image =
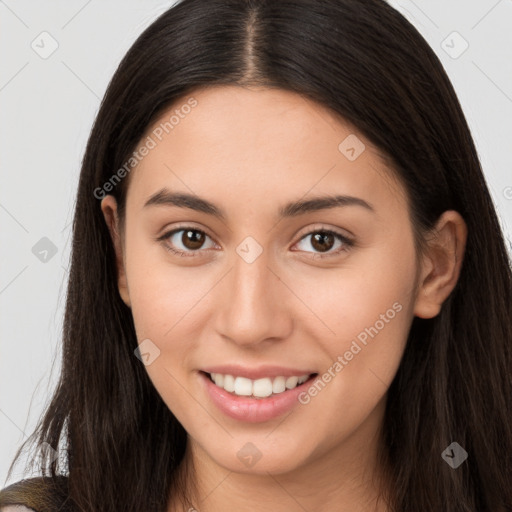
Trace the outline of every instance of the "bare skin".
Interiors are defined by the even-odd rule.
[[[437,236],[430,237],[427,253],[417,256],[405,192],[364,136],[319,105],[293,93],[282,90],[223,86],[194,91],[197,106],[147,154],[131,173],[127,199],[125,232],[119,230],[116,200],[109,194],[100,203],[117,252],[120,296],[132,311],[139,343],[149,338],[161,353],[146,369],[158,392],[189,434],[186,460],[195,466],[196,478],[186,483],[195,508],[200,512],[239,511],[388,511],[386,504],[375,500],[386,484],[376,457],[388,389],[398,369],[413,317],[434,318],[458,280],[467,235],[464,221],[456,211],[444,212],[437,224]],[[256,367],[267,364],[310,369],[322,376],[331,368],[329,383],[306,404],[296,404],[289,414],[253,424],[227,417],[206,394],[198,371],[207,366],[227,363]],[[279,208],[287,203],[326,195],[345,195],[362,199],[372,208],[351,204],[278,219]],[[225,219],[188,208],[169,205],[143,205],[162,188],[205,198],[225,211]],[[365,144],[365,149],[353,162],[337,148],[352,133]],[[247,442],[255,446],[262,457],[250,468],[236,455]],[[344,356],[365,329],[382,325],[350,360]],[[245,248],[263,250],[250,264],[236,250],[249,235],[257,243]],[[353,241],[351,246],[335,236],[315,243],[314,235],[328,228]],[[203,244],[190,243],[185,235],[191,228],[203,232]],[[169,112],[185,103],[190,94],[167,111],[147,132],[169,117]],[[168,511],[188,510],[171,498]],[[157,242],[163,234],[177,228],[188,228]],[[182,257],[165,250],[169,246],[188,253]],[[339,372],[332,369],[340,355],[345,362]]]

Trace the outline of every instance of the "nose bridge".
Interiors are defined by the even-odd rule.
[[[219,315],[220,321],[217,326],[220,334],[239,344],[251,345],[256,344],[268,338],[279,338],[285,336],[291,324],[291,315],[287,314],[282,295],[286,290],[280,280],[270,268],[272,264],[269,252],[249,236],[237,247],[232,259],[232,268],[223,284],[221,311]]]

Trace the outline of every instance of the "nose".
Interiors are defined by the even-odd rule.
[[[281,279],[267,256],[267,252],[263,251],[261,255],[250,263],[236,253],[233,258],[233,264],[230,271],[223,280],[219,289],[218,302],[215,322],[217,333],[226,339],[239,345],[254,348],[285,339],[290,336],[293,326],[293,317],[290,310],[292,303],[293,295]]]

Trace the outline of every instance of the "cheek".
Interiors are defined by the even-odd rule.
[[[183,404],[183,385],[187,386],[189,376],[187,370],[194,366],[192,362],[193,356],[199,348],[199,341],[207,319],[204,307],[218,277],[208,266],[182,267],[171,263],[166,250],[157,244],[144,244],[142,236],[139,243],[134,236],[131,246],[127,243],[126,267],[132,314],[138,342],[148,339],[155,345],[154,351],[159,355],[145,368],[155,387],[172,410],[187,414],[189,403],[185,399],[185,408]]]
[[[133,251],[130,265],[127,258],[127,271],[132,313],[138,342],[149,339],[153,350],[156,355],[145,368],[152,383],[168,407],[177,416],[188,424],[193,420],[195,424],[207,422],[207,418],[200,416],[194,419],[191,415],[190,401],[184,391],[188,386],[188,377],[185,369],[189,367],[190,354],[195,350],[196,340],[199,339],[198,322],[193,322],[195,306],[207,290],[205,285],[203,290],[196,286],[190,287],[191,281],[184,272],[165,264],[161,257],[152,259],[147,252],[144,256]]]
[[[313,278],[313,273],[295,282],[300,284],[297,293],[315,314],[304,315],[304,325],[308,332],[307,338],[314,339],[325,355],[326,366],[324,370],[343,377],[333,378],[332,391],[340,396],[345,396],[349,403],[349,396],[359,396],[362,400],[365,393],[368,405],[385,393],[397,370],[406,344],[413,315],[416,268],[415,251],[412,238],[397,239],[388,239],[386,244],[361,253],[348,260],[346,265],[323,274],[318,270]]]
[[[399,367],[406,344],[413,315],[413,307],[411,295],[415,275],[414,252],[404,251],[404,258],[379,258],[380,263],[357,268],[346,269],[336,277],[315,283],[324,292],[316,296],[310,293],[308,301],[311,309],[317,316],[309,315],[306,338],[315,341],[318,351],[322,353],[324,364],[317,379],[301,398],[304,407],[302,419],[317,430],[317,439],[322,439],[320,450],[329,450],[332,443],[348,437],[358,430],[371,416],[370,423],[378,416],[372,414],[382,402]]]
[[[411,239],[407,239],[383,244],[379,247],[354,252],[338,268],[309,270],[298,277],[289,275],[288,279],[297,284],[297,293],[316,315],[317,321],[310,320],[310,325],[315,328],[316,339],[338,340],[342,344],[379,321],[381,316],[390,317],[391,321],[385,323],[387,332],[394,329],[404,330],[409,321],[401,322],[401,318],[410,316],[415,298],[413,293],[416,273],[415,250]],[[392,329],[387,329],[390,324],[398,324]],[[396,314],[397,308],[401,309],[401,314]],[[306,315],[313,320],[315,315]],[[393,308],[395,302],[401,306]],[[323,330],[318,329],[323,326]]]
[[[201,295],[201,290],[197,288],[203,282],[199,279],[192,280],[193,269],[171,265],[169,256],[161,244],[148,239],[148,234],[141,229],[134,229],[126,238],[126,271],[132,312],[139,342],[141,339],[153,337],[161,342],[172,337],[174,330],[178,329],[181,319],[185,319]]]

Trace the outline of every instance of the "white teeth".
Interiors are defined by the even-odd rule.
[[[234,386],[234,390],[235,394],[243,396],[248,396],[252,394],[252,381],[249,379],[242,377],[236,377]]]
[[[272,395],[273,389],[272,380],[269,378],[263,378],[254,381],[253,383],[252,394],[257,397],[266,397]]]
[[[286,388],[288,389],[292,389],[296,387],[298,383],[298,377],[294,376],[290,377],[289,376],[286,380]]]
[[[303,383],[307,380],[308,376],[306,374],[305,376],[299,377],[298,380],[298,385],[302,384]]]
[[[285,391],[286,387],[286,381],[285,377],[283,377],[279,376],[274,379],[272,386],[273,393],[280,393]]]
[[[235,380],[233,376],[231,375],[224,375],[224,384],[223,386],[226,391],[230,392],[234,392],[235,390]]]
[[[214,379],[216,385],[220,387],[223,387],[224,383],[224,375],[220,374],[212,374],[212,376]]]
[[[267,377],[253,380],[244,377],[229,375],[225,375],[217,373],[212,373],[211,378],[216,385],[230,392],[240,396],[252,396],[258,398],[264,398],[274,394],[278,394],[290,389],[292,389],[303,383],[309,378],[310,374],[289,377],[279,376],[272,379]]]

